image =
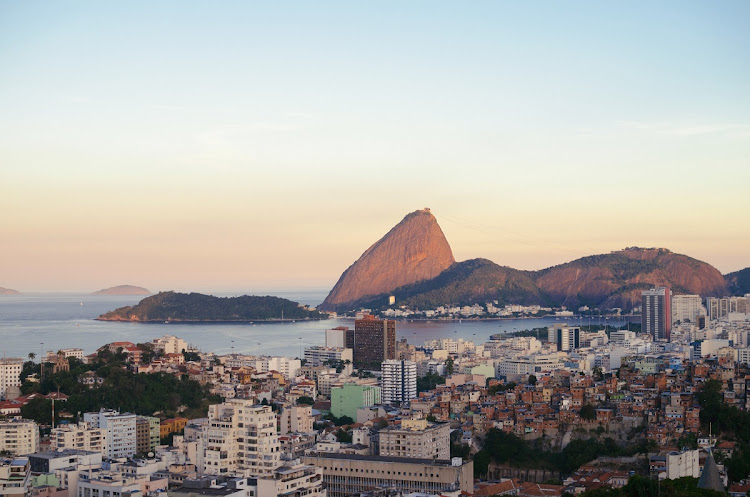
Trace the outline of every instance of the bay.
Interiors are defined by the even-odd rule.
[[[234,351],[238,353],[299,356],[304,348],[314,345],[324,345],[326,329],[338,326],[354,327],[353,319],[340,318],[318,321],[306,321],[275,323],[198,324],[101,322],[94,319],[100,315],[119,307],[136,304],[143,296],[94,296],[86,294],[24,294],[0,297],[0,356],[25,358],[31,353],[39,354],[66,348],[82,348],[88,355],[106,343],[117,341],[145,342],[168,334],[177,336],[202,350],[222,354]],[[411,344],[422,345],[425,340],[440,338],[461,338],[479,343],[487,341],[492,334],[548,326],[561,318],[531,318],[526,319],[478,320],[447,321],[443,320],[420,321],[401,320],[397,322],[397,338],[404,338]],[[306,291],[272,292],[272,294],[305,304],[315,305],[323,300],[326,292]],[[584,318],[568,318],[567,322],[574,324],[609,324],[619,326],[625,323],[624,319]],[[220,293],[220,297],[238,294]]]

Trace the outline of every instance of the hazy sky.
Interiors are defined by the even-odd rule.
[[[346,267],[408,212],[427,206],[435,213],[459,260],[483,256],[501,264],[530,270],[632,245],[664,247],[705,260],[724,272],[750,266],[750,1],[543,2],[493,1],[439,2],[433,0],[406,2],[56,2],[0,2],[0,285],[25,291],[92,290],[126,282],[152,289],[249,290],[331,286]]]

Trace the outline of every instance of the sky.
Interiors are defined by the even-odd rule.
[[[523,2],[507,1],[444,2],[431,0],[407,2],[169,2],[0,2],[0,286],[26,291],[87,291],[127,283],[158,290],[248,291],[331,287],[346,267],[409,212],[430,206],[459,260],[482,257],[519,269],[536,269],[629,246],[662,247],[709,262],[724,273],[750,266],[750,4],[746,1]]]

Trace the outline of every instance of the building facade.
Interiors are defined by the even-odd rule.
[[[80,450],[99,453],[105,456],[107,455],[107,430],[101,428],[93,427],[91,423],[83,422],[76,424],[64,424],[59,426],[51,431],[50,439],[52,450],[57,451],[68,449]]]
[[[24,360],[20,358],[2,358],[0,361],[0,400],[5,400],[7,397],[8,389],[12,387],[20,388],[21,385],[20,378]]]
[[[354,420],[357,418],[357,409],[374,405],[381,402],[381,389],[377,386],[350,384],[346,384],[340,387],[335,387],[331,389],[331,412],[335,417],[348,416]]]
[[[124,413],[122,414],[118,411],[102,409],[99,413],[84,413],[84,421],[88,423],[93,427],[101,428],[106,431],[107,458],[115,458],[129,457],[137,453],[136,422],[136,415],[131,413]]]
[[[355,367],[374,369],[380,369],[382,361],[396,358],[396,320],[380,320],[371,315],[365,315],[360,319],[355,319],[354,348],[354,359]]]
[[[389,403],[400,403],[407,402],[417,397],[417,366],[415,362],[404,360],[387,360],[382,363],[381,394],[382,402]]]
[[[21,456],[38,452],[39,448],[39,427],[34,421],[21,419],[0,422],[0,452],[6,452],[14,456]]]
[[[316,453],[303,457],[303,463],[321,467],[323,471],[323,480],[328,490],[328,497],[347,497],[376,489],[397,489],[405,494],[416,492],[431,494],[438,494],[442,492],[457,491],[473,494],[473,461],[464,462],[459,458],[451,460],[416,459],[331,453]]]
[[[571,351],[580,347],[580,327],[572,326],[562,323],[556,323],[552,326],[548,327],[548,341],[555,344],[558,351]]]
[[[430,423],[423,419],[410,420],[405,418],[399,426],[390,426],[380,430],[378,446],[380,456],[404,457],[418,459],[436,459],[445,460],[450,459],[450,428],[448,423]]]
[[[277,432],[277,422],[276,415],[269,406],[253,405],[252,401],[240,399],[231,399],[224,403],[209,406],[208,421],[203,429],[204,459],[204,473],[217,475],[226,474],[243,474],[247,476],[270,476],[280,465],[280,444]]]
[[[702,305],[702,298],[698,295],[673,295],[671,308],[672,314],[672,323],[673,327],[677,323],[683,323],[688,322],[693,323],[697,323],[698,317],[705,314],[705,310]]]
[[[672,321],[671,302],[671,296],[670,289],[666,287],[659,287],[642,292],[642,332],[650,334],[654,340],[664,340],[669,341],[671,337],[671,325]]]

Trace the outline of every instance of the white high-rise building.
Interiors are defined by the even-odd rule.
[[[19,419],[4,422],[0,422],[0,452],[7,452],[14,456],[19,456],[26,455],[38,452],[39,448],[39,427],[33,420]]]
[[[224,403],[209,406],[208,423],[203,427],[204,461],[204,474],[231,474],[249,476],[270,476],[280,465],[280,455],[281,449],[277,431],[277,418],[270,406],[253,405],[252,400],[232,399]]]
[[[417,397],[417,367],[415,362],[404,360],[387,360],[382,363],[381,399],[384,403],[405,402]]]
[[[24,361],[20,358],[4,358],[0,360],[0,399],[6,399],[8,388],[13,387],[21,387],[20,376]]]
[[[84,420],[90,427],[103,429],[106,433],[106,441],[107,449],[106,453],[108,458],[116,458],[129,457],[137,453],[136,415],[131,413],[126,413],[120,414],[119,411],[102,409],[99,413],[84,413]]]
[[[677,322],[683,323],[685,322],[696,323],[699,316],[706,314],[705,308],[702,305],[702,298],[698,295],[672,295],[672,323],[673,327]]]

